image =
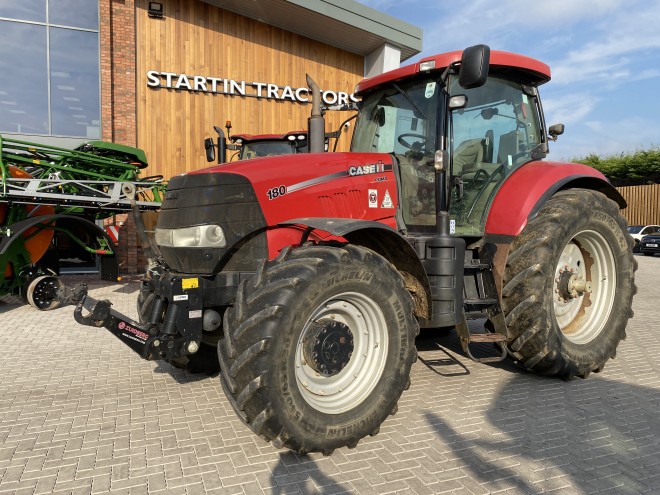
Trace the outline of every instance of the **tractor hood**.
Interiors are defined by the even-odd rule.
[[[253,187],[256,198],[261,205],[267,225],[275,225],[294,218],[307,217],[334,217],[376,220],[394,216],[397,190],[393,170],[393,156],[383,153],[309,153],[297,155],[285,155],[224,164],[194,172],[190,174],[233,174],[245,177]]]
[[[258,262],[267,256],[266,229],[300,217],[318,217],[383,221],[393,227],[397,201],[397,189],[393,171],[392,156],[386,154],[366,153],[319,153],[269,157],[224,164],[174,177],[169,183],[156,228],[155,237],[163,258],[172,271],[183,273],[210,274],[222,271],[254,271]]]

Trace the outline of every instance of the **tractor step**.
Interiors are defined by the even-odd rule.
[[[501,342],[506,342],[506,336],[500,334],[494,333],[470,333],[470,342],[490,342],[494,343]]]
[[[489,270],[491,269],[491,265],[486,263],[477,263],[472,262],[464,264],[464,268],[466,270],[473,270],[480,271]]]
[[[507,330],[505,321],[499,301],[491,265],[477,260],[471,260],[464,265],[465,295],[463,301],[463,317],[461,321],[456,327],[463,350],[470,359],[483,363],[490,363],[502,361],[506,358],[508,353],[506,345],[507,339]],[[471,345],[477,343],[491,343],[500,352],[496,355],[477,357],[473,354]],[[486,318],[492,323],[486,329],[487,333],[478,333],[470,332],[467,321]]]
[[[456,328],[462,347],[467,356],[474,361],[482,363],[491,363],[503,361],[507,356],[508,352],[506,346],[507,336],[499,333],[474,333],[469,330],[465,317],[462,322],[457,325]],[[470,344],[476,343],[491,343],[495,345],[499,348],[499,354],[490,356],[478,357],[473,354]]]

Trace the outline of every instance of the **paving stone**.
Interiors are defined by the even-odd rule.
[[[625,494],[660,493],[660,366],[660,323],[656,301],[660,300],[660,259],[637,256],[639,292],[634,301],[635,318],[628,324],[627,339],[620,344],[616,359],[607,363],[605,370],[586,379],[567,382],[535,376],[507,363],[491,366],[470,362],[462,353],[455,333],[417,340],[420,360],[412,366],[412,387],[402,395],[397,415],[388,417],[377,436],[364,439],[355,449],[337,449],[330,458],[315,454],[304,456],[277,450],[257,437],[236,417],[223,394],[217,377],[196,376],[161,362],[144,362],[106,331],[79,326],[73,320],[71,307],[41,313],[10,297],[0,298],[0,343],[4,356],[0,384],[0,495],[79,494],[249,494],[441,494]],[[138,282],[129,279],[125,284],[89,282],[94,297],[111,299],[116,309],[133,316]]]

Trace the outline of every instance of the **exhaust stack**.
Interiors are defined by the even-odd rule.
[[[321,109],[321,93],[319,87],[311,77],[306,73],[306,80],[312,94],[312,112],[310,117],[308,120],[308,128],[309,150],[312,153],[321,153],[325,151],[325,121]]]

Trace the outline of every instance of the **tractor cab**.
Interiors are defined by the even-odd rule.
[[[450,67],[461,58],[458,52],[423,60],[417,64],[393,71],[387,79],[381,76],[362,82],[358,89],[362,101],[352,144],[352,151],[392,153],[399,166],[400,220],[410,232],[434,231],[436,223],[436,151],[442,151],[447,160],[444,209],[448,209],[451,218],[453,234],[478,237],[483,235],[490,205],[504,180],[524,163],[545,157],[547,150],[547,141],[540,103],[536,87],[549,79],[549,69],[544,64],[528,58],[501,52],[492,52],[489,74],[484,84],[467,88],[459,84],[459,74]]]

